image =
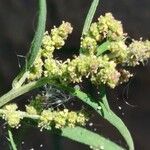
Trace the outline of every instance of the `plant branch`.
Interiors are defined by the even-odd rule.
[[[32,90],[42,86],[47,83],[52,83],[51,79],[50,81],[49,78],[42,78],[37,81],[34,81],[27,84],[20,86],[22,87],[15,88],[11,90],[7,93],[5,94],[1,97],[0,98],[0,107],[2,107],[4,105],[17,97],[19,97],[19,96],[24,94]]]
[[[95,110],[109,122],[118,129],[118,130],[124,138],[126,141],[130,149],[130,150],[134,150],[133,141],[131,136],[127,128],[119,117],[112,112],[107,110],[105,105],[101,102],[100,105],[97,103],[90,97],[85,93],[77,89],[71,88],[71,87],[58,84],[57,84],[53,82],[48,78],[44,77],[46,78],[42,78],[37,81],[31,82],[25,85],[24,85],[17,89],[13,89],[6,94],[0,98],[0,107],[1,107],[13,99],[17,97],[34,89],[44,85],[45,84],[50,83],[48,84],[53,84],[60,88],[69,92],[73,95],[77,97],[84,102],[90,106]],[[102,101],[108,104],[106,97],[105,95],[102,99]],[[99,108],[102,107],[102,110]]]
[[[124,149],[113,142],[107,139],[102,136],[92,132],[88,130],[81,127],[76,127],[72,128],[66,127],[59,130],[52,130],[52,127],[50,131],[56,134],[61,135],[65,137],[69,138],[75,141],[82,143],[86,145],[93,146],[93,148],[101,149],[104,148],[108,150],[122,150]],[[19,111],[20,114],[22,118],[29,118],[34,120],[38,120],[40,119],[40,115],[35,115],[29,114],[23,111]],[[13,138],[12,134],[10,130],[8,130],[9,135],[9,139],[13,150],[17,150]],[[6,110],[0,109],[0,114],[2,115],[6,113],[7,113],[8,110]],[[55,132],[55,131],[59,131],[60,132]],[[98,140],[95,140],[96,139]]]

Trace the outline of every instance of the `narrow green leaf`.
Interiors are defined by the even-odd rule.
[[[101,98],[101,100],[100,104],[102,108],[103,116],[103,117],[111,123],[120,133],[125,140],[128,145],[129,149],[130,150],[134,150],[134,145],[133,140],[129,131],[126,126],[120,118],[110,109],[109,104],[107,100],[107,99],[104,87],[102,85],[100,88],[101,90],[99,91],[102,91],[103,95]]]
[[[134,150],[134,145],[132,137],[128,129],[122,120],[112,111],[111,112],[112,116],[109,117],[109,121],[112,125],[116,127],[125,140],[128,145],[129,149],[130,150]]]
[[[103,117],[115,127],[116,127],[116,128],[125,140],[129,148],[129,150],[134,150],[134,144],[130,133],[126,126],[120,118],[112,111],[110,109],[109,113],[102,102],[101,104],[103,113]]]
[[[27,56],[27,70],[32,66],[35,59],[37,55],[42,43],[42,39],[45,31],[46,17],[46,0],[39,0],[39,12],[38,10],[39,15],[38,19],[37,30],[36,30],[34,38],[31,44],[31,46],[29,52]]]
[[[39,5],[38,12],[38,18],[36,31],[32,42],[31,45],[31,46],[27,55],[27,61],[25,65],[22,69],[18,76],[14,79],[13,84],[13,88],[15,85],[18,81],[23,75],[24,73],[28,71],[33,64],[35,59],[37,55],[39,50],[42,43],[42,39],[45,31],[46,17],[47,8],[46,7],[46,0],[38,0]]]
[[[110,44],[110,43],[111,42],[107,41],[105,42],[98,47],[97,50],[97,56],[101,55],[103,53],[108,50],[108,48]]]
[[[13,150],[17,150],[16,144],[15,144],[12,133],[10,129],[8,129],[8,133],[10,145],[12,149]]]
[[[68,138],[81,143],[86,145],[91,146],[96,149],[100,149],[113,150],[123,150],[123,148],[113,142],[108,139],[104,138],[104,137],[93,132],[81,127],[69,128],[68,127],[66,128],[61,129],[62,132],[61,133],[59,132],[53,132],[59,135],[61,135]]]
[[[93,0],[93,1],[90,8],[86,18],[85,21],[82,33],[82,35],[87,33],[87,32],[89,29],[93,19],[96,9],[99,3],[99,0]]]

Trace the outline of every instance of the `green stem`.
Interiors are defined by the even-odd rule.
[[[100,98],[99,105],[102,107],[103,117],[111,123],[120,133],[125,140],[128,145],[128,146],[130,150],[134,150],[134,144],[130,133],[126,126],[123,122],[111,109],[108,102],[106,95],[105,86],[103,85],[102,84],[99,88],[100,94]]]
[[[1,97],[0,98],[0,107],[1,107],[12,100],[19,96],[28,92],[32,90],[42,86],[47,83],[51,83],[51,79],[50,81],[49,78],[42,78],[37,81],[34,81],[24,85],[18,88],[15,88],[11,90],[7,93]]]
[[[98,109],[98,105],[94,102],[95,101],[91,99],[93,98],[89,98],[89,96],[83,92],[82,92],[79,90],[72,88],[71,87],[58,84],[55,83],[47,77],[44,77],[42,78],[37,81],[33,81],[18,88],[13,89],[11,90],[7,93],[1,97],[0,98],[0,107],[1,107],[12,100],[19,96],[24,94],[32,90],[42,86],[48,83],[51,84],[57,85],[56,86],[68,91],[73,95],[76,96],[83,101],[92,107],[96,110]]]
[[[17,150],[17,148],[14,141],[12,133],[9,127],[8,131],[9,141],[11,145],[12,150]]]
[[[129,149],[130,150],[134,150],[134,145],[132,137],[128,129],[122,120],[112,111],[111,110],[111,114],[108,119],[109,119],[109,122],[114,126],[115,126],[120,133],[123,137],[128,145]]]
[[[27,70],[32,66],[35,59],[41,46],[43,37],[45,31],[46,17],[47,10],[46,7],[47,7],[46,4],[46,0],[39,0],[39,12],[38,12],[39,14],[37,27],[34,38],[31,44],[31,46],[28,54],[27,69]]]
[[[12,88],[18,88],[24,83],[27,78],[29,74],[29,71],[25,72],[22,76],[18,81],[19,82],[13,82],[16,84],[12,84]]]

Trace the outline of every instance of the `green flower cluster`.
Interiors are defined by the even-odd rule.
[[[30,100],[30,103],[27,107],[26,105],[26,110],[28,113],[33,112],[37,112],[35,113],[39,114],[43,111],[44,107],[45,97],[40,94],[37,94],[35,97]],[[30,108],[28,111],[28,106]],[[33,107],[33,111],[32,109]]]
[[[61,70],[62,66],[62,62],[54,59],[52,58],[48,58],[45,60],[44,67],[44,76],[46,77],[57,78],[62,75],[62,68]]]
[[[38,112],[34,107],[30,105],[26,105],[26,112],[30,115],[37,115],[38,113]]]
[[[63,21],[61,25],[58,28],[54,26],[55,27],[51,30],[50,34],[47,32],[45,32],[42,42],[42,48],[41,46],[42,52],[42,56],[45,57],[53,57],[53,53],[55,49],[60,49],[65,43],[66,38],[67,40],[68,35],[72,33],[73,28],[72,28],[70,23],[66,22]]]
[[[66,84],[73,83],[78,83],[82,82],[83,78],[89,78],[93,83],[97,85],[101,84],[105,84],[113,88],[117,85],[122,83],[127,82],[132,75],[129,71],[124,69],[125,66],[133,66],[138,65],[142,62],[150,57],[150,41],[134,41],[129,45],[126,44],[126,40],[127,38],[123,31],[121,22],[117,20],[113,17],[111,13],[107,13],[103,16],[100,16],[97,22],[92,23],[87,33],[85,33],[81,39],[81,48],[83,53],[79,54],[79,56],[75,56],[72,60],[68,59],[63,62],[60,60],[56,60],[53,56],[54,49],[59,49],[64,45],[64,41],[72,31],[71,24],[63,22],[58,28],[54,27],[51,31],[50,36],[47,31],[44,36],[43,41],[40,52],[35,61],[33,68],[35,67],[37,69],[31,69],[30,75],[30,79],[36,79],[42,76],[47,77],[51,79],[59,81]],[[104,52],[99,57],[97,54],[98,49],[106,40],[107,46]],[[119,69],[117,68],[119,64]]]
[[[88,120],[85,114],[80,112],[70,111],[68,109],[60,110],[55,110],[55,111],[50,109],[46,110],[45,109],[40,112],[42,113],[38,113],[38,112],[34,107],[29,105],[27,106],[26,107],[26,111],[23,111],[17,110],[18,108],[16,104],[8,104],[10,105],[6,105],[4,108],[0,109],[0,116],[4,119],[5,119],[9,126],[13,128],[17,128],[21,125],[20,124],[21,119],[26,118],[28,118],[36,120],[38,123],[38,127],[40,127],[42,131],[43,127],[45,129],[49,129],[52,127],[59,129],[66,127],[74,127],[77,125],[79,125],[84,126],[86,122]]]
[[[64,62],[57,60],[53,58],[53,52],[55,48],[53,43],[52,40],[53,35],[60,32],[60,33],[61,37],[63,35],[63,38],[67,39],[67,36],[71,31],[71,25],[69,28],[70,30],[66,30],[68,34],[63,34],[62,29],[63,25],[58,28],[54,28],[51,32],[52,32],[51,36],[48,36],[48,33],[46,33],[43,39],[42,49],[40,52],[41,57],[40,60],[43,60],[44,64],[43,63],[43,67],[41,67],[40,63],[39,65],[42,70],[40,69],[33,75],[37,76],[36,75],[40,70],[40,74],[46,77],[49,77],[53,79],[58,79],[62,82],[69,83],[74,82],[72,83],[77,83],[82,82],[83,77],[88,78],[90,78],[91,81],[96,84],[102,84],[100,83],[106,84],[113,88],[117,85],[119,80],[120,74],[116,69],[116,64],[112,59],[111,62],[107,56],[100,56],[98,57],[92,53],[88,54],[90,55],[84,54],[80,54],[79,56],[75,56],[72,60],[68,59]],[[115,41],[113,46],[113,43],[111,46],[111,50],[117,52],[118,50],[115,46]],[[120,42],[118,45],[119,49],[121,47],[124,51],[124,45]],[[89,37],[87,37],[87,43],[91,43],[88,40]],[[32,74],[32,69],[30,75],[31,76]],[[67,28],[69,24],[67,22]],[[59,32],[55,32],[58,30]],[[35,65],[37,61],[35,61]],[[31,79],[35,79],[37,78],[33,78]],[[39,76],[36,77],[39,78]],[[95,45],[97,44],[96,42]]]
[[[84,37],[85,38],[81,37],[81,44],[82,52],[84,53],[91,54],[95,54],[96,52],[96,51],[98,45],[96,40],[90,36],[86,36]]]
[[[125,82],[128,82],[131,77],[134,75],[132,74],[127,70],[123,69],[119,69],[120,76],[119,80],[119,84],[121,84]]]
[[[42,76],[43,68],[42,68],[44,63],[43,62],[41,58],[41,50],[40,50],[34,62],[34,64],[31,68],[30,70],[30,74],[28,76],[28,80],[31,80],[38,79]]]
[[[121,41],[116,41],[110,42],[109,46],[108,47],[108,48],[110,52],[109,57],[110,59],[114,59],[116,62],[117,63],[121,63],[125,61],[128,55],[127,45],[126,45],[124,40],[119,40]]]
[[[69,112],[68,109],[65,109],[61,111],[53,111],[49,109],[50,110],[43,110],[43,112],[42,112],[39,120],[38,127],[40,127],[42,131],[43,128],[48,129],[52,127],[52,126],[58,129],[60,129],[66,127],[75,127],[77,125],[81,125],[83,126],[87,120],[87,119],[84,114],[79,112],[79,113],[72,111]]]
[[[117,85],[119,80],[120,74],[116,68],[116,63],[113,61],[109,61],[109,58],[106,56],[102,57],[99,57],[101,61],[100,65],[99,63],[99,68],[97,73],[96,73],[94,77],[93,75],[91,79],[94,83],[99,85],[103,83],[104,84],[108,85],[109,87],[113,88]]]
[[[103,42],[101,41],[105,39],[111,41],[121,40],[124,36],[123,30],[121,22],[117,20],[113,17],[111,13],[107,13],[103,16],[101,16],[98,18],[98,22],[96,22],[92,23],[88,32],[89,33],[85,33],[85,34],[81,39],[81,47],[83,50],[83,52],[94,53],[94,55],[97,51],[96,50],[98,46],[98,43]]]
[[[50,34],[47,32],[46,31],[43,37],[41,49],[40,49],[36,59],[35,60],[33,66],[30,71],[30,73],[28,77],[29,80],[33,80],[38,79],[42,76],[43,71],[43,67],[47,69],[51,63],[51,67],[55,68],[56,67],[55,63],[56,62],[52,60],[53,56],[53,53],[55,49],[60,49],[65,43],[66,38],[67,40],[68,34],[70,34],[72,32],[72,28],[70,24],[71,23],[65,22],[63,21],[61,25],[57,28],[54,25],[54,28],[52,29]],[[47,70],[45,73],[46,76],[47,72]],[[53,71],[52,74],[56,72],[54,71]]]
[[[137,41],[135,40],[129,45],[128,50],[128,55],[126,59],[126,61],[127,65],[131,66],[135,66],[141,64],[139,63],[144,63],[144,61],[148,59],[149,57],[150,59],[150,41],[146,40],[147,41],[141,41],[143,40]]]
[[[23,118],[20,111],[17,110],[18,108],[16,104],[8,104],[10,105],[6,105],[0,112],[0,114],[1,114],[3,119],[6,120],[6,121],[10,127],[14,128],[18,128],[20,125],[21,118],[22,120]]]
[[[123,29],[121,21],[116,20],[111,13],[106,13],[104,16],[100,16],[98,19],[98,26],[99,32],[102,36],[103,39],[106,38],[109,40],[114,41],[112,40],[117,40],[121,38],[121,40],[124,35],[123,30]]]
[[[108,55],[110,59],[116,60],[116,63],[125,65],[129,66],[133,66],[133,67],[140,64],[140,63],[144,63],[144,61],[148,59],[150,56],[150,41],[146,40],[147,41],[138,40],[140,41],[134,40],[133,40],[131,44],[128,47],[125,43],[125,40],[121,40],[123,41],[117,41],[111,42],[109,46],[108,45],[109,51],[112,53],[108,54]]]
[[[53,43],[54,41],[54,46],[56,49],[60,49],[65,43],[64,40],[66,40],[68,36],[68,34],[71,34],[72,32],[72,28],[70,24],[71,23],[65,22],[63,21],[61,25],[60,24],[59,28],[53,27],[55,28],[51,30],[51,36]]]
[[[80,54],[80,55],[71,61],[70,60],[67,62],[67,66],[65,71],[62,75],[63,80],[75,83],[78,82],[76,83],[82,82],[82,78],[84,77],[86,78],[90,78],[90,79],[94,84],[99,85],[102,83],[102,84],[106,84],[113,88],[116,86],[119,80],[120,74],[116,69],[116,63],[113,61],[109,61],[109,58],[106,56],[101,57],[101,56],[98,57],[94,55],[84,55]]]

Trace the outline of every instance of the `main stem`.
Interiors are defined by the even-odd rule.
[[[42,78],[37,81],[34,81],[24,85],[18,88],[15,88],[11,90],[7,93],[1,97],[0,98],[0,107],[1,107],[17,97],[19,97],[19,96],[24,94],[32,90],[42,86],[47,83],[52,83],[51,79],[50,81],[49,78]]]

